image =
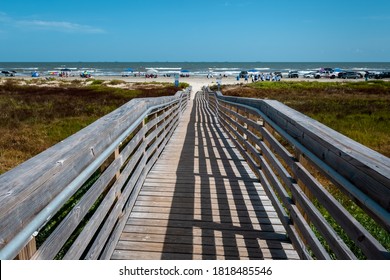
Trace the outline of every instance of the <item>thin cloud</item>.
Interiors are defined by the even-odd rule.
[[[6,13],[0,12],[0,23],[3,22],[9,22],[10,20],[10,19],[7,15]]]
[[[0,12],[0,23],[19,28],[25,28],[39,30],[46,30],[59,32],[76,33],[105,33],[104,29],[99,28],[88,25],[84,25],[76,23],[64,21],[55,21],[37,20],[39,19],[33,20],[20,20],[11,18],[7,14]]]
[[[59,32],[82,33],[102,33],[106,32],[102,29],[94,27],[87,25],[83,25],[75,23],[63,21],[55,21],[33,20],[23,20],[25,21],[20,21],[19,20],[18,25],[22,25],[26,27],[38,29],[50,30],[54,30]]]
[[[390,20],[390,16],[386,15],[379,15],[375,16],[367,16],[360,18],[364,20],[379,21],[388,21]]]
[[[252,5],[252,2],[250,1],[245,1],[233,2],[233,3],[230,1],[225,1],[224,4],[225,7],[237,7],[241,8],[242,7],[247,7]]]

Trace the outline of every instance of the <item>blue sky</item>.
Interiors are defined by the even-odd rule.
[[[364,62],[390,62],[390,0],[367,1],[333,0],[309,1],[273,0],[210,0],[178,1],[136,0],[86,1],[74,0],[56,1],[34,0],[28,1],[0,0],[0,61],[6,62],[95,61],[136,61],[173,61],[216,61],[315,62],[319,61]]]

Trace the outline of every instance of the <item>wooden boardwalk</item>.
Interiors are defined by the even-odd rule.
[[[258,180],[220,127],[217,120],[209,110],[202,94],[199,92],[190,103],[179,125],[161,156],[147,177],[114,251],[110,259],[274,259],[300,259],[289,241],[283,227],[271,203]]]

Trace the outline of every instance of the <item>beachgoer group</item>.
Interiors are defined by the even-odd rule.
[[[251,75],[245,74],[244,77],[244,81],[247,82],[249,81],[249,77],[251,78],[252,82],[263,81],[279,81],[281,80],[281,76],[280,75],[276,75],[272,73],[263,73],[259,74],[249,74]],[[238,82],[240,80],[240,76],[239,75],[236,78]]]

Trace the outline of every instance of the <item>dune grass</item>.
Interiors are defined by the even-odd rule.
[[[373,81],[371,82],[259,82],[245,85],[225,86],[222,89],[223,94],[232,96],[251,97],[277,100],[303,113],[360,143],[389,157],[390,155],[390,82],[380,81]]]

